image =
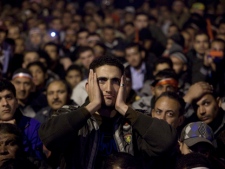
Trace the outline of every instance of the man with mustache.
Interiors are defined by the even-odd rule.
[[[47,87],[46,92],[48,107],[46,107],[40,110],[35,117],[38,121],[42,123],[52,116],[56,115],[61,112],[56,111],[61,108],[65,105],[70,105],[72,107],[76,107],[76,105],[74,101],[70,100],[71,93],[71,89],[67,83],[65,82],[67,81],[59,80],[55,80],[51,82],[50,82]],[[67,107],[69,106],[65,106]]]
[[[89,76],[86,88],[88,95],[88,100],[79,109],[67,109],[66,113],[53,117],[41,125],[39,132],[39,135],[47,149],[53,152],[62,153],[61,168],[83,168],[96,169],[101,168],[102,163],[106,158],[109,155],[116,152],[126,152],[133,155],[140,160],[144,168],[150,168],[156,159],[160,158],[163,154],[165,157],[176,142],[176,131],[165,121],[150,117],[134,110],[126,104],[126,86],[124,72],[124,66],[115,58],[109,56],[105,56],[96,59],[91,63]]]

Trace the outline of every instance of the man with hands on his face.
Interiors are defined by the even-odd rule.
[[[162,155],[166,155],[175,143],[176,141],[176,131],[169,125],[165,121],[149,117],[141,113],[134,110],[125,103],[126,98],[126,86],[124,74],[124,67],[116,58],[108,57],[100,57],[92,62],[90,66],[90,71],[88,80],[86,87],[89,99],[79,109],[67,109],[67,113],[53,117],[41,125],[39,132],[40,137],[44,144],[50,151],[54,150],[63,153],[61,168],[101,168],[102,163],[107,156],[116,152],[126,152],[140,159],[143,168],[149,168],[153,164],[153,160]]]

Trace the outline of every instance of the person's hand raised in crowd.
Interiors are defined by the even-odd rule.
[[[124,74],[121,78],[119,91],[118,92],[115,105],[115,109],[122,115],[126,115],[125,114],[128,108],[128,105],[126,103],[126,78]]]
[[[213,58],[209,55],[209,51],[207,51],[204,56],[204,63],[203,63],[205,66],[210,68],[211,70],[216,71],[216,64],[214,62]]]
[[[205,82],[198,82],[196,83],[192,85],[191,85],[189,89],[184,97],[185,102],[188,103],[192,103],[192,101],[201,97],[202,96],[207,93],[212,93],[213,91],[213,86]]]
[[[96,112],[96,111],[100,109],[102,101],[102,99],[100,89],[98,84],[97,77],[96,73],[91,69],[89,73],[88,82],[86,85],[86,91],[87,91],[90,103],[86,106],[86,109],[92,114]]]

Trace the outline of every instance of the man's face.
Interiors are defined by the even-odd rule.
[[[172,56],[170,56],[170,58],[173,64],[173,68],[177,75],[178,74],[179,74],[183,71],[185,71],[186,67],[185,63],[180,59],[176,57],[175,58],[172,54]]]
[[[89,69],[89,66],[94,59],[95,57],[92,51],[90,50],[86,51],[81,53],[80,54],[79,58],[83,66],[87,69]]]
[[[88,36],[88,32],[84,31],[85,32],[80,32],[78,35],[77,40],[77,44],[81,46],[88,46],[87,38]]]
[[[57,31],[61,31],[62,27],[62,23],[60,19],[57,19],[53,20],[53,21],[51,25],[51,29],[52,28]]]
[[[217,100],[210,94],[206,94],[198,100],[196,105],[197,111],[197,115],[199,120],[205,122],[207,124],[209,124],[217,117],[220,105],[219,104],[219,99]]]
[[[134,26],[130,25],[126,25],[123,29],[126,36],[128,37],[134,34],[135,31]]]
[[[79,71],[75,70],[70,70],[72,71],[69,71],[66,77],[66,81],[69,83],[72,88],[74,88],[82,79],[81,73]]]
[[[20,37],[20,35],[19,28],[17,27],[10,27],[8,31],[8,38],[14,39],[14,40]]]
[[[33,77],[33,82],[35,86],[39,86],[44,84],[45,82],[46,75],[45,74],[42,69],[38,66],[36,65],[31,66],[29,67],[29,71],[30,71]]]
[[[18,153],[20,148],[19,147],[18,143],[16,141],[16,136],[14,134],[2,133],[0,135],[0,168],[7,160],[14,159],[15,159]]]
[[[225,24],[221,24],[219,27],[218,32],[220,34],[225,34]]]
[[[140,15],[136,16],[136,18],[134,24],[136,28],[140,30],[144,28],[147,28],[148,26],[148,17],[145,15]]]
[[[156,85],[153,89],[152,91],[154,96],[157,98],[158,97],[164,92],[168,91],[171,92],[176,92],[177,89],[171,85],[169,84],[163,84],[165,85],[160,84],[158,85]]]
[[[47,91],[47,97],[48,105],[54,110],[56,110],[60,108],[65,105],[66,105],[67,101],[68,103],[69,98],[65,84],[59,81],[55,81],[57,82],[53,82],[48,86]]]
[[[206,50],[209,48],[209,44],[208,37],[204,34],[200,34],[202,35],[197,35],[195,38],[194,44],[194,48],[198,54],[202,55],[205,54]]]
[[[41,35],[40,33],[33,33],[28,36],[30,36],[30,40],[33,45],[40,45],[42,40]]]
[[[26,100],[28,97],[32,89],[33,85],[33,83],[31,79],[26,77],[17,77],[13,79],[12,82],[16,89],[16,96],[18,100]]]
[[[211,45],[211,50],[214,50],[223,52],[225,47],[225,45],[221,42],[213,42]]]
[[[0,92],[0,120],[4,121],[8,121],[13,119],[16,109],[18,105],[17,99],[15,97],[11,91],[7,90],[4,90]]]
[[[47,45],[45,48],[45,50],[48,54],[50,56],[51,60],[56,61],[58,58],[57,48],[55,46],[51,45]]]
[[[23,61],[23,68],[26,68],[28,64],[39,60],[39,55],[35,52],[29,52],[25,54]]]
[[[153,73],[153,75],[155,75],[159,72],[166,69],[170,69],[170,67],[168,63],[161,63],[157,65],[156,68],[156,69]]]
[[[120,85],[121,76],[122,76],[121,72],[118,67],[107,65],[106,65],[96,68],[95,73],[96,71],[99,86],[101,91],[103,104],[104,106],[111,107],[115,106],[115,104],[116,100]]]
[[[105,42],[112,43],[113,42],[115,38],[115,34],[113,29],[104,29],[103,34],[104,40]]]
[[[25,49],[25,45],[23,40],[21,39],[16,39],[15,42],[16,46],[15,47],[15,53],[20,54],[22,54],[23,53]]]
[[[130,47],[132,48],[127,48],[125,51],[126,55],[126,59],[130,66],[131,66],[135,68],[141,65],[142,61],[143,57],[142,59],[141,52],[139,52],[137,47]]]
[[[65,38],[65,42],[72,44],[74,44],[76,40],[76,35],[74,31],[75,30],[69,29],[66,31]]]
[[[179,112],[180,106],[179,102],[173,99],[166,97],[160,97],[155,104],[155,106],[152,112],[152,117],[153,117],[164,120],[173,127],[175,128],[181,125],[182,120],[182,116],[179,116]]]

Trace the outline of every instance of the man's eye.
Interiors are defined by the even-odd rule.
[[[173,115],[173,113],[171,112],[169,112],[166,114],[170,117],[174,116]]]
[[[120,80],[118,79],[113,79],[113,84],[115,84],[119,85],[120,84]]]
[[[103,84],[107,81],[104,79],[98,79],[98,83],[101,84]]]
[[[207,106],[211,103],[208,102],[205,102],[204,105]]]

